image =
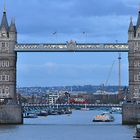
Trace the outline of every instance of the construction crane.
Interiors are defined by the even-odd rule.
[[[119,53],[118,62],[119,67],[117,68],[119,68],[118,77],[118,91],[120,94],[121,88],[121,61],[122,57],[121,59],[121,53]]]
[[[121,53],[119,53],[118,60],[118,93],[121,93],[121,61],[122,57],[121,59]],[[115,59],[112,64],[109,72],[107,78],[105,82],[105,84],[103,84],[103,93],[104,91],[104,86],[107,86],[108,84],[109,79],[110,79],[113,68],[116,61]]]

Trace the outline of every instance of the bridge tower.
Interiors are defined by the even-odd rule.
[[[126,124],[134,124],[140,122],[140,87],[140,8],[139,10],[138,17],[136,26],[133,25],[132,17],[131,16],[130,23],[128,33],[128,41],[129,51],[128,55],[129,65],[129,93],[127,96],[127,101],[123,106],[123,123]]]
[[[0,27],[0,124],[17,124],[22,123],[22,117],[21,110],[21,106],[17,104],[16,85],[16,65],[17,55],[15,51],[14,52],[15,45],[17,42],[17,32],[16,28],[15,21],[13,18],[9,27],[9,25],[7,20],[6,9],[4,8],[3,16],[2,19]]]

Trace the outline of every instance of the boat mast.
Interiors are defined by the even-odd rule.
[[[121,59],[121,53],[119,53],[118,61],[119,69],[118,75],[119,73],[118,77],[119,75],[118,82],[118,87],[119,85],[118,90],[119,94],[121,90],[121,61],[122,57]]]

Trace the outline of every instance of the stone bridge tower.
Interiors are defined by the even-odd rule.
[[[4,10],[2,19],[0,27],[0,124],[19,124],[23,123],[22,112],[21,106],[17,104],[16,85],[16,65],[17,55],[14,49],[17,42],[17,33],[14,19],[13,18],[9,27],[9,25],[7,20],[6,11],[7,10]]]
[[[128,38],[129,52],[129,56],[128,54],[129,58],[129,89],[130,91],[128,97],[128,101],[135,102],[139,102],[140,100],[140,12],[139,10],[138,17],[138,18],[136,26],[133,25],[132,19],[131,17],[128,33]]]
[[[12,20],[10,25],[9,27],[6,15],[6,10],[5,12],[4,10],[3,15],[0,28],[0,98],[6,98],[17,101],[16,100],[16,63],[17,55],[15,51],[14,52],[15,45],[17,41],[17,33],[16,29],[15,22],[16,21]]]
[[[128,41],[129,51],[128,55],[129,63],[129,93],[127,96],[127,101],[123,106],[123,112],[122,119],[124,124],[136,124],[140,122],[140,9],[138,15],[137,23],[134,27],[132,20],[132,18],[131,17],[128,33]]]

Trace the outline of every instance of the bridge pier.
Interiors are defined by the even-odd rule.
[[[0,122],[1,126],[3,124],[23,124],[23,122],[22,109],[20,105],[18,105],[14,104],[16,105],[0,105]]]
[[[128,33],[128,41],[129,51],[128,55],[129,63],[129,93],[126,97],[127,102],[129,102],[130,103],[125,103],[123,106],[122,123],[125,124],[138,124],[140,121],[140,86],[140,10],[139,10],[137,23],[134,27],[133,22],[131,17]]]
[[[140,123],[140,104],[127,103],[123,105],[122,112],[122,124],[127,125],[134,125]]]

